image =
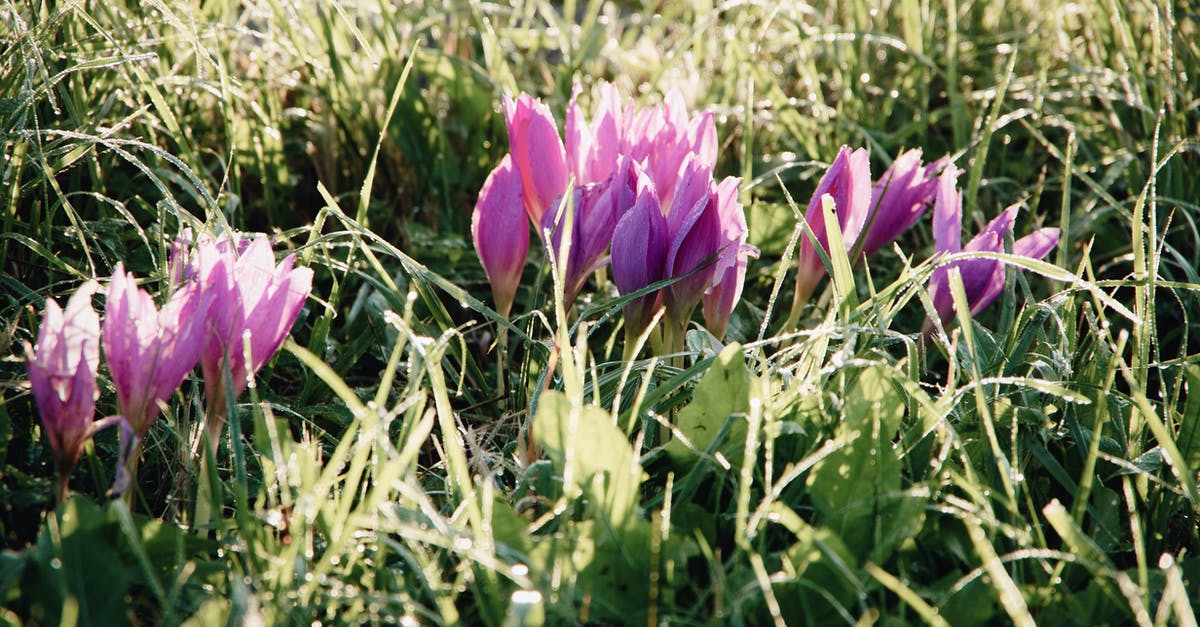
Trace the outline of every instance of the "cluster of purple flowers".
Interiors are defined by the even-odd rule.
[[[956,185],[961,172],[944,158],[927,165],[923,164],[920,150],[910,150],[901,154],[877,181],[872,184],[867,151],[843,148],[820,182],[807,208],[806,219],[818,244],[828,253],[829,244],[822,212],[822,196],[829,195],[834,199],[838,220],[847,252],[854,261],[873,254],[913,225],[932,205],[935,254],[951,254],[961,252],[1004,252],[1004,239],[1013,229],[1017,209],[1013,206],[1004,211],[965,246],[961,244],[962,218],[962,196]],[[929,292],[936,313],[944,325],[954,317],[954,309],[948,281],[950,269],[959,268],[972,316],[984,309],[1001,294],[1004,284],[1004,263],[996,258],[958,259],[937,267],[931,277]],[[827,270],[817,251],[807,237],[799,245],[794,309],[807,301]],[[1034,259],[1043,258],[1059,241],[1059,229],[1043,228],[1015,241],[1012,251],[1014,255]]]
[[[706,326],[717,338],[724,335],[731,312],[741,296],[748,259],[759,253],[747,243],[746,216],[737,198],[738,178],[712,179],[717,147],[715,124],[710,111],[690,116],[678,93],[669,94],[662,105],[638,110],[630,99],[623,107],[615,86],[603,85],[590,121],[577,102],[578,86],[568,106],[564,141],[547,106],[526,94],[503,101],[511,150],[487,178],[473,212],[472,233],[476,250],[488,276],[498,313],[509,315],[529,249],[527,220],[531,221],[553,261],[564,268],[564,297],[569,304],[578,296],[593,271],[609,263],[619,294],[628,295],[660,281],[675,279],[666,287],[638,298],[624,306],[626,331],[640,334],[664,306],[669,328],[681,329],[701,301]],[[919,220],[931,206],[934,210],[935,253],[1004,252],[1004,238],[1013,228],[1016,208],[1006,210],[965,246],[961,245],[962,200],[956,184],[961,172],[945,159],[923,164],[921,150],[903,151],[878,180],[872,180],[867,150],[843,147],[816,187],[805,216],[813,237],[800,240],[791,322],[811,296],[827,270],[817,246],[829,251],[822,199],[831,196],[847,253],[855,263],[883,248]],[[935,269],[929,293],[939,319],[948,323],[954,312],[947,279],[951,267],[960,270],[973,315],[998,297],[1004,284],[1004,264],[997,259],[954,260]],[[1044,228],[1014,242],[1013,254],[1039,259],[1057,244],[1058,229]],[[568,258],[556,260],[565,232],[571,233]]]
[[[215,439],[224,425],[226,398],[236,398],[283,343],[311,289],[312,271],[294,267],[294,254],[276,264],[268,237],[235,240],[201,237],[194,245],[186,234],[173,246],[171,262],[172,293],[160,310],[149,293],[137,287],[135,277],[118,264],[107,289],[103,325],[91,305],[91,296],[100,289],[94,281],[82,285],[70,299],[65,312],[48,298],[36,348],[25,346],[31,387],[48,436],[58,477],[60,499],[66,496],[67,480],[87,441],[97,429],[112,422],[121,426],[122,457],[113,491],[120,494],[128,485],[130,476],[124,471],[164,404],[199,362],[203,372],[207,397],[209,437]],[[96,380],[101,345],[117,398],[120,415],[94,422],[95,406],[99,393]],[[232,373],[233,389],[226,389],[225,370]]]
[[[689,115],[681,95],[673,91],[660,106],[638,109],[630,99],[623,107],[614,85],[603,85],[590,121],[577,101],[579,87],[568,105],[564,142],[551,112],[543,103],[526,94],[503,102],[511,149],[485,182],[474,210],[471,228],[475,247],[489,279],[498,313],[509,315],[529,247],[527,218],[534,226],[548,252],[565,276],[563,288],[566,302],[573,302],[594,270],[611,263],[613,281],[623,296],[667,279],[679,279],[665,288],[639,297],[625,307],[627,330],[640,333],[663,306],[670,320],[684,325],[702,299],[706,325],[715,335],[723,335],[730,314],[741,293],[747,258],[758,252],[747,244],[745,215],[736,195],[739,179],[712,180],[718,146],[712,112]],[[566,259],[556,259],[568,231],[570,248]]]

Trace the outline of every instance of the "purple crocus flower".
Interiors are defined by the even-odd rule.
[[[208,328],[207,320],[214,297],[193,284],[175,291],[160,311],[149,294],[136,286],[135,278],[118,263],[107,292],[102,341],[108,369],[117,392],[120,414],[132,433],[139,438],[143,437],[160,412],[162,404],[170,397],[198,362]]]
[[[756,248],[746,243],[748,232],[744,211],[737,199],[737,189],[740,179],[731,177],[725,179],[717,186],[715,194],[721,226],[721,253],[715,268],[711,286],[702,297],[705,325],[713,335],[719,338],[723,337],[732,311],[740,299],[749,258],[758,256],[759,252]]]
[[[661,207],[671,207],[678,180],[682,175],[682,167],[689,156],[712,167],[716,164],[717,148],[715,120],[712,112],[706,111],[690,118],[682,96],[677,90],[668,93],[662,105],[646,108],[635,112],[632,101],[627,105],[623,118],[626,127],[622,130],[621,151],[645,166],[658,192]]]
[[[871,203],[872,210],[864,229],[861,248],[863,256],[870,256],[893,240],[910,227],[924,214],[936,196],[938,181],[935,173],[947,163],[945,159],[923,166],[921,160],[922,152],[918,149],[903,152],[879,179],[872,190]]]
[[[691,154],[684,163],[670,209],[667,214],[668,244],[665,272],[668,277],[685,277],[667,287],[664,296],[664,303],[673,322],[678,326],[684,324],[710,284],[716,270],[716,263],[700,268],[722,249],[722,226],[719,211],[719,201],[712,182],[712,168]]]
[[[506,96],[504,100],[504,108],[513,164],[521,177],[525,209],[534,225],[540,225],[546,209],[565,191],[568,180],[568,174],[565,150],[553,116],[545,104],[522,92],[515,101]]]
[[[619,151],[623,115],[618,91],[614,85],[607,83],[600,88],[600,96],[595,106],[595,112],[590,123],[586,120],[584,112],[576,101],[582,87],[576,82],[567,111],[565,135],[565,147],[568,170],[573,174],[577,185],[584,185],[603,181],[609,177],[616,168]]]
[[[835,208],[847,251],[852,250],[865,224],[871,204],[871,184],[868,154],[865,149],[851,150],[843,145],[829,169],[819,182],[808,206],[805,218],[817,241],[825,252],[829,251],[821,198],[827,193],[835,200]],[[806,302],[827,270],[808,237],[801,237],[797,253],[798,265],[793,311],[800,304]]]
[[[965,246],[961,246],[961,228],[962,212],[961,195],[955,188],[954,182],[958,172],[949,166],[939,179],[938,196],[935,203],[934,222],[935,249],[937,253],[949,254],[960,252],[1004,252],[1004,237],[1012,231],[1018,207],[1010,207],[994,219]],[[993,258],[958,260],[934,270],[930,282],[929,291],[934,308],[943,324],[948,324],[954,317],[954,305],[949,286],[948,276],[950,268],[957,267],[960,272],[971,315],[975,315],[993,302],[1003,292],[1005,280],[1004,263]],[[1014,255],[1039,260],[1057,245],[1060,233],[1058,228],[1043,228],[1014,242],[1012,251]]]
[[[644,184],[639,186],[635,204],[619,220],[613,233],[611,262],[613,280],[622,296],[642,289],[665,278],[665,264],[669,242],[667,221],[662,211],[655,191],[646,174],[640,174]],[[663,306],[660,292],[656,291],[628,302],[623,309],[627,333],[635,337],[644,331],[657,311]]]
[[[476,251],[489,279],[497,312],[507,317],[510,312],[529,249],[529,232],[522,196],[522,184],[520,175],[513,166],[511,156],[506,155],[501,162],[489,175],[482,188],[472,216],[472,235]]]
[[[588,230],[583,224],[599,223],[603,226],[605,214],[611,215],[602,201],[605,195],[606,187],[602,182],[573,187],[571,191],[570,214],[564,203],[568,200],[566,195],[560,197],[543,216],[539,233],[544,247],[559,268],[564,267],[564,303],[569,304],[573,302],[592,270],[592,264],[601,258],[608,243],[601,244],[596,237],[589,238],[591,246],[583,242]],[[570,221],[570,247],[565,260],[560,258],[563,235],[566,231]]]
[[[210,321],[211,332],[207,334],[200,359],[209,411],[209,436],[215,440],[224,422],[227,399],[238,397],[254,376],[278,350],[295,322],[311,289],[313,274],[309,268],[294,268],[295,255],[289,255],[276,265],[269,238],[259,234],[239,255],[227,244],[223,246],[210,240],[201,241],[197,254],[199,266],[199,286],[203,292],[215,296]],[[225,389],[223,373],[227,367],[232,374],[233,390]]]
[[[136,465],[138,445],[166,402],[196,365],[208,330],[208,317],[214,298],[194,284],[176,290],[160,311],[149,294],[137,287],[134,277],[118,263],[107,292],[102,337],[102,343],[109,372],[117,393],[121,432],[120,458],[112,493],[121,494],[132,483],[132,470]]]
[[[80,287],[69,300],[65,314],[53,299],[47,299],[36,348],[25,345],[26,363],[30,384],[50,446],[57,479],[57,495],[60,503],[67,497],[68,479],[95,427],[93,420],[98,393],[96,373],[99,362],[100,332],[99,318],[91,306],[91,297],[98,289],[98,284],[90,281]]]

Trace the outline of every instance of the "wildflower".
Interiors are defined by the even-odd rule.
[[[938,185],[937,170],[945,165],[945,160],[940,160],[922,167],[920,150],[910,150],[901,154],[875,184],[871,196],[871,215],[863,229],[861,248],[863,257],[869,256],[889,243],[914,224],[928,208],[935,198]]]
[[[160,312],[147,292],[137,287],[133,276],[118,263],[107,292],[102,340],[108,369],[117,392],[120,414],[135,436],[142,438],[161,410],[161,405],[179,386],[198,361],[207,330],[207,317],[214,297],[203,293],[194,285],[185,286],[174,292]]]
[[[583,185],[604,181],[616,169],[619,150],[623,116],[617,89],[610,82],[602,86],[594,115],[590,123],[586,120],[582,107],[578,105],[577,99],[582,87],[576,82],[567,110],[565,133],[565,148],[568,171],[573,174],[577,185]]]
[[[852,250],[865,224],[871,203],[871,185],[868,155],[865,149],[851,150],[843,145],[838,155],[818,184],[807,209],[805,218],[818,244],[828,253],[829,248],[821,198],[828,193],[833,197],[839,224],[847,251]],[[795,317],[800,305],[806,302],[827,270],[817,251],[807,237],[802,237],[797,251],[798,265],[792,316]]]
[[[591,273],[604,263],[604,254],[609,248],[616,225],[621,216],[634,205],[639,181],[637,166],[627,158],[621,158],[616,169],[604,182],[577,186],[572,190],[571,245],[565,271],[564,295],[567,303],[573,302]],[[562,235],[566,230],[564,199],[560,198],[554,209],[543,216],[542,231],[545,246],[553,256],[559,255]]]
[[[208,425],[210,439],[215,441],[224,422],[226,402],[238,397],[255,375],[278,350],[294,324],[311,289],[313,274],[309,268],[294,268],[295,255],[289,255],[276,265],[269,238],[260,234],[239,254],[228,244],[222,245],[207,239],[201,241],[198,252],[199,278],[196,284],[204,293],[213,294],[214,301],[209,323],[211,330],[206,337],[200,357],[209,414]],[[227,391],[223,372],[227,368],[232,375],[233,389]]]
[[[711,286],[702,297],[705,325],[713,335],[719,338],[723,337],[732,311],[740,299],[749,258],[758,256],[759,252],[756,248],[746,243],[748,232],[743,208],[737,200],[737,186],[741,179],[729,177],[717,186],[715,193],[721,228],[721,253],[715,269]]]
[[[197,363],[207,330],[207,317],[214,298],[191,284],[175,291],[160,312],[149,294],[137,287],[133,275],[124,271],[122,264],[117,264],[107,292],[102,337],[102,343],[110,375],[117,392],[121,431],[120,459],[112,493],[121,494],[132,483],[136,470],[138,444],[160,412],[163,405]]]
[[[520,174],[525,210],[535,225],[541,224],[543,215],[548,207],[563,193],[568,181],[568,174],[565,150],[552,114],[545,104],[522,92],[515,101],[505,96],[504,107],[513,165]]]
[[[681,168],[679,181],[667,217],[668,237],[669,241],[665,263],[665,272],[668,277],[682,277],[665,289],[664,303],[673,322],[678,326],[684,325],[715,274],[716,264],[704,265],[722,248],[722,227],[718,204],[719,200],[713,185],[711,166],[690,155]]]
[[[485,181],[472,216],[472,235],[476,251],[488,277],[497,311],[507,318],[512,305],[529,249],[529,229],[523,207],[521,178],[513,166],[511,157],[506,155]]]
[[[99,319],[89,301],[98,288],[97,283],[89,282],[81,286],[69,300],[65,313],[53,299],[47,299],[36,348],[25,345],[26,363],[31,387],[50,446],[57,479],[57,495],[60,502],[66,499],[69,477],[95,427],[93,420],[98,393],[96,374],[99,362],[100,330]]]
[[[1004,239],[1013,229],[1017,207],[1010,207],[994,219],[965,246],[961,246],[962,199],[954,184],[958,172],[949,166],[940,177],[934,212],[934,225],[935,249],[937,253],[948,254],[960,252],[1004,252]],[[989,305],[1002,293],[1005,281],[1004,262],[988,258],[958,260],[935,269],[930,281],[929,291],[935,311],[944,325],[954,318],[954,305],[949,286],[948,277],[950,268],[957,267],[960,272],[971,315],[975,315]],[[1016,256],[1039,260],[1057,245],[1060,233],[1058,228],[1043,228],[1014,242],[1012,252]],[[928,321],[925,328],[931,328]]]
[[[627,105],[623,118],[625,126],[622,130],[621,151],[645,166],[659,194],[660,206],[670,207],[685,162],[689,156],[711,167],[715,166],[717,153],[716,129],[713,113],[706,111],[690,118],[682,95],[677,91],[671,91],[662,105],[643,109],[635,113],[632,101]]]
[[[634,205],[620,218],[613,233],[611,262],[613,280],[621,295],[627,295],[642,289],[665,278],[665,266],[668,244],[668,231],[666,218],[663,214],[652,184],[648,183],[639,187]],[[663,306],[660,291],[654,291],[631,301],[624,306],[625,325],[629,336],[636,337],[644,331],[657,311]]]

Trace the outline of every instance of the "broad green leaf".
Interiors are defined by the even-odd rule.
[[[905,401],[882,366],[872,366],[862,371],[846,395],[843,420],[837,431],[849,440],[849,444],[816,464],[808,479],[809,491],[830,528],[837,532],[860,555],[882,563],[899,544],[919,531],[924,517],[923,507],[901,491],[901,463],[892,441],[900,426],[906,408]]]
[[[827,528],[815,528],[804,521],[796,513],[780,504],[774,508],[778,521],[796,536],[796,542],[781,555],[790,565],[784,572],[794,572],[794,579],[777,582],[774,587],[783,617],[789,625],[830,624],[845,610],[854,606],[854,600],[861,592],[862,582],[856,578],[857,560],[842,538]]]
[[[183,627],[222,627],[229,624],[228,620],[232,609],[230,601],[222,597],[213,597],[205,601],[193,615],[189,617],[182,623]]]
[[[724,348],[695,388],[691,402],[678,413],[675,423],[678,430],[698,451],[708,451],[729,419],[733,421],[717,448],[735,468],[740,464],[747,431],[745,422],[741,416],[748,412],[751,396],[754,392],[753,377],[745,365],[742,347],[735,343]],[[667,444],[666,451],[678,464],[694,463],[698,453],[676,438]]]
[[[0,552],[0,599],[6,599],[10,589],[17,585],[26,567],[26,562],[22,555],[11,551]]]
[[[606,411],[593,406],[573,408],[570,400],[561,392],[549,391],[541,396],[534,427],[534,437],[565,476],[569,473],[574,483],[582,487],[611,524],[618,527],[624,525],[638,503],[641,471],[631,445]]]
[[[45,526],[30,554],[22,589],[30,596],[28,600],[34,613],[44,616],[44,624],[58,624],[63,621],[76,621],[80,624],[104,625],[123,624],[128,621],[129,605],[126,591],[137,578],[137,567],[124,560],[117,548],[117,526],[115,520],[83,497],[75,496],[66,501],[52,516],[56,516],[57,533]]]
[[[528,554],[531,577],[536,581],[557,578],[564,582],[553,592],[574,597],[577,603],[587,603],[591,620],[604,624],[644,622],[649,591],[651,560],[651,530],[649,521],[635,516],[620,530],[594,520],[566,522],[554,535],[534,537]],[[680,556],[681,541],[673,541],[663,548],[664,554]]]

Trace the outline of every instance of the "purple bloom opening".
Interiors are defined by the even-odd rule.
[[[576,82],[568,108],[566,120],[565,147],[568,170],[575,176],[576,184],[581,185],[605,181],[617,167],[623,116],[619,93],[614,85],[607,83],[600,88],[600,95],[595,105],[595,111],[590,124],[586,119],[582,107],[576,102],[582,87]]]
[[[53,299],[47,299],[36,347],[25,346],[27,370],[32,391],[51,450],[53,461],[58,478],[58,496],[60,501],[66,497],[68,479],[94,429],[95,402],[99,394],[96,379],[100,349],[100,322],[91,304],[91,297],[99,288],[95,282],[89,281],[78,288],[69,300],[65,313]]]
[[[198,288],[214,297],[211,332],[207,334],[200,360],[204,377],[209,410],[222,416],[227,398],[237,398],[255,375],[279,349],[297,318],[310,291],[313,275],[309,268],[294,268],[295,255],[289,255],[276,265],[269,238],[260,234],[238,255],[228,244],[223,246],[210,240],[202,241],[198,251],[200,270]],[[225,390],[223,373],[225,366],[232,372],[233,390]]]
[[[847,250],[852,250],[864,227],[871,204],[871,184],[868,154],[865,149],[851,150],[843,145],[829,169],[819,182],[807,208],[805,218],[821,248],[828,253],[829,249],[821,199],[826,193],[833,197],[838,220]],[[825,273],[826,269],[816,249],[807,237],[801,237],[797,253],[798,263],[795,302],[800,303],[806,302]]]
[[[144,436],[166,400],[170,397],[197,363],[208,327],[208,314],[214,298],[194,285],[188,285],[174,292],[160,312],[149,294],[137,287],[134,277],[118,263],[107,292],[102,340],[107,364],[118,398],[120,413],[132,432],[139,438]]]
[[[1010,207],[995,218],[965,246],[961,246],[961,221],[962,217],[961,196],[953,184],[958,172],[948,167],[939,180],[938,197],[935,203],[934,226],[935,250],[939,253],[974,252],[1004,253],[1004,238],[1013,230],[1017,208]],[[958,267],[972,317],[995,301],[1003,291],[1005,280],[1004,261],[983,258],[958,260],[934,270],[930,280],[929,292],[935,311],[943,324],[947,324],[954,319],[955,310],[949,284],[949,270]],[[1032,259],[1040,259],[1056,246],[1059,238],[1059,230],[1055,228],[1044,228],[1015,241],[1012,254]]]
[[[703,267],[722,247],[722,228],[718,195],[712,181],[711,166],[690,155],[681,169],[681,174],[667,218],[669,245],[664,269],[669,278],[684,277],[666,288],[664,303],[673,321],[678,325],[686,321],[694,308],[710,285],[717,268],[716,262]]]
[[[528,254],[529,242],[529,230],[524,209],[521,178],[513,166],[511,157],[507,155],[489,176],[481,191],[472,216],[472,237],[476,251],[490,282],[497,312],[508,317]]]
[[[901,154],[877,181],[872,191],[871,204],[872,211],[865,227],[861,247],[863,256],[870,256],[893,240],[910,227],[923,215],[935,198],[940,180],[933,174],[945,165],[944,159],[922,167],[920,150],[910,150]]]
[[[740,299],[744,283],[748,260],[759,255],[758,249],[746,243],[748,232],[743,208],[737,199],[737,189],[740,179],[730,177],[725,179],[717,186],[715,194],[721,226],[721,253],[715,268],[712,284],[703,296],[703,312],[706,326],[713,335],[720,339],[724,336],[732,311]]]
[[[563,193],[568,181],[566,153],[553,116],[545,104],[522,92],[515,101],[505,96],[504,107],[513,164],[521,177],[525,210],[534,224],[540,224],[547,208]]]
[[[614,231],[612,245],[612,276],[620,294],[627,295],[642,289],[665,278],[665,266],[668,243],[668,226],[651,183],[640,187],[633,207],[622,216]],[[624,306],[625,324],[632,334],[640,334],[649,324],[654,315],[662,306],[661,292],[656,291],[633,300]]]

